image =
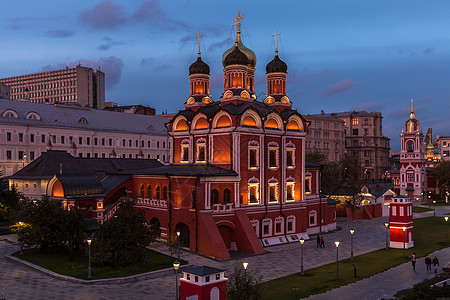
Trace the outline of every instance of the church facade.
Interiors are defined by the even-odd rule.
[[[137,207],[144,210],[149,224],[158,229],[160,239],[173,243],[178,239],[184,248],[218,259],[228,259],[230,249],[254,254],[263,253],[266,246],[299,241],[301,237],[308,239],[310,234],[336,229],[336,212],[334,202],[320,195],[320,166],[305,162],[305,140],[308,125],[302,115],[292,108],[292,103],[286,92],[287,65],[279,58],[277,48],[273,59],[266,66],[267,86],[267,96],[261,101],[256,98],[254,87],[256,55],[242,43],[240,29],[240,17],[237,17],[235,45],[223,54],[224,80],[224,91],[216,102],[209,93],[210,67],[201,59],[200,46],[197,60],[189,67],[190,93],[184,105],[185,109],[176,114],[167,125],[171,143],[171,164],[152,168],[115,172],[102,181],[104,192],[104,212],[96,217],[102,221],[108,220],[113,214],[119,203],[118,199],[134,198]]]

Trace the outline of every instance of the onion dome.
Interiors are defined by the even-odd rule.
[[[247,55],[242,52],[238,47],[236,41],[233,51],[232,51],[227,55],[223,61],[224,68],[225,67],[231,65],[243,65],[247,66],[249,61]]]
[[[248,61],[247,65],[252,68],[255,68],[256,64],[256,56],[254,52],[246,47],[244,45],[241,40],[240,36],[240,32],[238,32],[237,39],[237,46],[241,52],[242,52],[247,56],[248,60]],[[234,50],[234,46],[223,53],[222,60],[223,66],[225,66],[225,60],[228,55],[229,54]]]
[[[196,74],[205,74],[209,75],[210,73],[210,67],[204,62],[202,60],[200,56],[198,56],[197,60],[189,66],[189,75]]]
[[[277,52],[273,60],[267,64],[266,69],[266,73],[275,73],[279,72],[283,73],[287,73],[287,66],[285,62],[284,62],[279,58]]]

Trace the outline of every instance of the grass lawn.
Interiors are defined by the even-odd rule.
[[[445,222],[443,218],[433,217],[414,219],[414,243],[415,247],[406,251],[406,259],[403,258],[403,249],[383,249],[379,250],[355,257],[353,262],[348,259],[339,261],[339,280],[336,280],[336,264],[333,263],[305,271],[305,276],[298,273],[263,283],[260,287],[263,299],[299,299],[310,295],[322,293],[328,290],[368,277],[396,266],[409,260],[408,255],[415,252],[418,258],[425,256],[434,251],[445,247]],[[357,278],[354,279],[352,263],[357,267]]]
[[[88,256],[83,254],[79,254],[71,261],[69,261],[68,253],[66,251],[58,249],[51,249],[47,252],[43,252],[38,249],[25,249],[23,255],[20,255],[18,251],[12,255],[47,269],[60,274],[87,280],[88,274]],[[92,279],[100,279],[122,277],[173,267],[174,258],[151,250],[147,250],[147,255],[145,261],[137,266],[138,267],[128,266],[123,268],[99,267],[92,265]],[[181,261],[181,264],[186,264],[186,261]]]
[[[424,202],[420,205],[426,206],[430,206],[431,209],[434,205],[439,206],[448,206],[447,202],[446,204],[445,201],[438,201],[440,202],[436,202],[435,204],[432,202]]]
[[[433,209],[431,209],[424,207],[417,206],[413,206],[413,212],[418,213],[420,213],[429,211],[433,211]]]

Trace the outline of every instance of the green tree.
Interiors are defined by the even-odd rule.
[[[122,266],[139,264],[145,257],[146,253],[146,248],[154,240],[152,231],[147,228],[144,212],[135,208],[133,201],[123,201],[120,205],[113,218],[101,225],[99,230],[94,236],[92,244],[92,258],[94,262],[100,265],[115,265]]]
[[[22,245],[36,246],[44,250],[51,247],[63,248],[67,248],[71,259],[84,240],[84,219],[81,211],[77,208],[73,208],[69,211],[65,210],[58,202],[50,201],[47,197],[36,203],[25,198],[20,201],[18,208],[13,215],[13,220],[17,223],[11,229],[18,234],[18,238]]]
[[[322,153],[316,150],[314,150],[314,151],[306,153],[305,158],[306,161],[319,165],[322,165],[326,158],[326,156]]]
[[[441,193],[446,193],[444,192],[450,191],[450,161],[441,161],[438,166],[434,169],[434,174],[438,182]]]
[[[230,276],[228,282],[227,293],[228,299],[233,300],[251,300],[262,299],[259,291],[259,285],[262,280],[262,275],[259,275],[256,270],[249,270],[244,268],[242,263],[237,263],[234,269],[234,271]]]
[[[22,193],[18,192],[14,185],[11,186],[11,189],[5,189],[1,188],[1,182],[0,185],[0,222],[5,222],[9,220],[14,212],[18,209],[20,204],[21,200],[25,199]]]

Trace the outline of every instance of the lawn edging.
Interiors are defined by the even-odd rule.
[[[89,285],[112,284],[119,284],[139,281],[149,279],[151,279],[163,276],[171,275],[175,272],[173,268],[168,268],[140,274],[123,277],[102,279],[88,280],[80,279],[73,277],[62,275],[39,266],[11,255],[5,255],[5,260],[19,264],[34,270],[52,277],[60,280],[67,281],[80,284]],[[193,267],[192,263],[178,267],[181,270],[188,268]]]

